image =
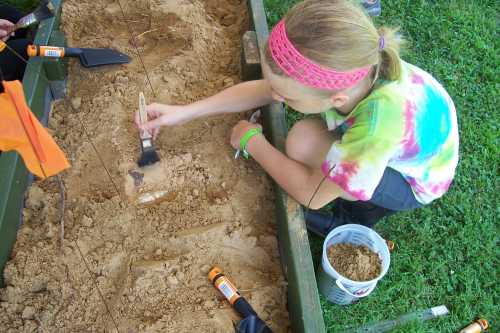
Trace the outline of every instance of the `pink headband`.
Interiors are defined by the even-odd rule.
[[[346,72],[340,72],[333,69],[316,64],[299,53],[299,52],[291,43],[286,34],[285,24],[282,19],[273,29],[271,33],[268,41],[271,54],[277,65],[289,76],[305,85],[310,87],[328,90],[335,90],[344,89],[353,86],[367,76],[370,71],[371,66],[366,67]]]

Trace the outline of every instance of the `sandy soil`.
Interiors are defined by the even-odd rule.
[[[328,258],[333,268],[341,275],[355,281],[369,281],[378,277],[382,270],[382,261],[378,254],[374,252],[364,245],[356,245],[348,243],[338,243],[329,247],[327,251]]]
[[[139,91],[144,91],[148,100],[166,103],[187,103],[210,95],[237,82],[241,34],[247,25],[245,0],[154,0],[122,1],[128,24],[124,21],[117,1],[65,0],[63,10],[63,26],[70,46],[115,48],[132,56],[132,64],[88,70],[71,61],[68,98],[55,105],[49,126],[72,162],[72,168],[61,176],[66,190],[65,229],[64,241],[60,242],[59,189],[56,179],[35,183],[28,192],[24,220],[12,257],[5,271],[6,288],[0,290],[0,329],[5,332],[117,332],[153,332],[233,332],[233,324],[238,318],[228,304],[208,282],[207,274],[212,264],[221,267],[240,289],[261,316],[277,332],[287,332],[286,285],[280,269],[273,209],[273,196],[270,183],[263,171],[252,161],[234,160],[228,141],[229,130],[243,115],[202,119],[181,127],[164,129],[156,143],[162,162],[139,171],[135,162],[139,155],[138,135],[131,118],[137,109]],[[138,196],[153,190],[165,193],[161,200],[149,205],[138,205]],[[129,29],[136,39],[147,74],[132,45]],[[145,183],[133,182],[138,173],[144,175]]]

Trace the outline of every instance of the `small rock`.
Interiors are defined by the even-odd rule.
[[[195,189],[193,191],[193,195],[194,197],[198,197],[199,193],[199,190]]]
[[[12,309],[13,312],[17,314],[22,314],[24,306],[21,304],[13,304],[11,309]]]
[[[91,227],[93,223],[93,220],[89,217],[85,215],[82,218],[81,222],[83,226],[87,227]]]
[[[30,290],[33,293],[38,293],[43,291],[46,290],[47,286],[47,281],[41,278],[36,278],[32,283]]]
[[[22,231],[23,234],[27,235],[31,234],[33,230],[29,227],[28,226],[24,226],[21,231]]]
[[[30,306],[28,306],[23,310],[22,317],[24,319],[33,319],[36,313],[35,308]]]
[[[176,277],[171,275],[167,278],[167,282],[172,286],[174,286],[178,285],[179,282],[177,278]]]
[[[237,19],[235,15],[231,14],[224,16],[221,21],[221,24],[224,26],[229,26],[235,23]]]
[[[52,224],[48,224],[48,229],[46,235],[47,238],[52,239],[50,238],[54,237],[54,226],[53,228]]]
[[[193,157],[191,153],[187,153],[183,155],[182,158],[183,159],[185,163],[191,163],[193,159]]]
[[[182,281],[183,280],[185,276],[183,272],[179,271],[176,273],[176,277],[177,279]]]
[[[170,78],[166,75],[163,75],[162,80],[167,83],[168,83],[169,79]]]
[[[129,80],[130,79],[126,76],[117,76],[116,81],[115,79],[115,83],[128,84]]]
[[[44,206],[44,202],[45,193],[42,189],[35,185],[32,185],[29,190],[28,193],[28,197],[26,201],[26,208],[29,208],[34,210],[38,210]]]
[[[232,78],[228,77],[224,79],[223,82],[224,87],[233,86],[234,84],[234,80]]]
[[[71,99],[71,104],[73,108],[78,110],[79,109],[80,109],[82,102],[82,98],[80,97],[76,97]]]
[[[159,256],[162,255],[162,250],[161,249],[157,249],[155,253],[155,255]]]
[[[224,181],[221,185],[221,186],[224,190],[226,188],[226,184]]]
[[[208,301],[205,301],[203,305],[205,309],[213,309],[215,307],[215,303],[211,300],[206,300]]]

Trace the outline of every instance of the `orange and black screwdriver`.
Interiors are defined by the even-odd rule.
[[[214,287],[218,289],[225,297],[233,307],[241,316],[244,319],[237,325],[236,330],[237,333],[272,333],[272,330],[266,325],[264,321],[260,319],[252,307],[244,297],[240,293],[231,281],[223,274],[221,269],[217,267],[213,267],[210,271],[208,275],[209,280],[213,283]]]

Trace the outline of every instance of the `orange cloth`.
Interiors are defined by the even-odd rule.
[[[16,150],[22,157],[26,166],[30,172],[43,179],[49,177],[58,173],[70,166],[64,154],[44,127],[33,114],[26,103],[22,86],[19,81],[2,81],[5,92],[0,94],[0,151]]]

